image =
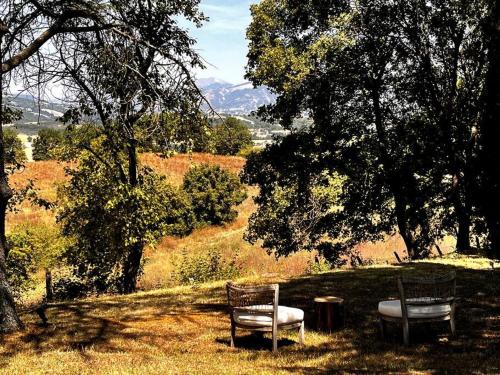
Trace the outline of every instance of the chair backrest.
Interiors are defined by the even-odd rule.
[[[433,274],[427,277],[411,277],[403,276],[398,279],[398,286],[403,310],[406,310],[406,306],[411,305],[430,305],[451,304],[455,301],[456,285],[456,276],[455,272],[450,272],[450,273],[442,275]]]
[[[267,305],[271,307],[267,310],[272,313],[277,310],[279,295],[279,284],[263,285],[238,285],[230,282],[226,286],[227,289],[228,303],[231,313],[235,310],[244,310],[251,306],[263,306]]]

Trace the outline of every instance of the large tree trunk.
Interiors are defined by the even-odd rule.
[[[482,208],[489,232],[490,248],[490,252],[491,256],[500,259],[500,158],[500,0],[491,0],[492,8],[491,19],[488,30],[490,34],[491,38],[489,42],[488,57],[489,66],[483,95],[485,107],[480,126],[482,149],[482,161],[484,178],[483,181],[483,187]]]
[[[411,231],[408,227],[408,222],[406,206],[405,198],[399,193],[399,189],[392,185],[392,190],[395,202],[395,210],[398,228],[398,230],[405,244],[407,250],[408,258],[411,260],[421,258],[421,255],[417,247],[417,245],[413,235]]]
[[[144,243],[141,241],[131,246],[128,250],[128,255],[124,265],[123,274],[123,288],[122,292],[126,294],[135,292],[139,273],[140,271],[144,247]],[[138,167],[137,152],[136,148],[137,142],[135,139],[130,139],[128,146],[128,163],[129,179],[128,183],[132,186],[137,186],[138,182]]]
[[[127,294],[132,293],[136,291],[137,282],[141,266],[141,262],[143,253],[144,245],[141,241],[138,243],[133,245],[129,248],[129,252],[125,264],[124,263],[123,278],[122,293]]]
[[[384,167],[384,171],[390,189],[393,195],[395,204],[395,213],[399,232],[405,243],[409,259],[416,259],[422,257],[410,228],[409,229],[407,204],[405,194],[401,186],[401,182],[399,178],[393,161],[388,150],[388,145],[380,102],[380,84],[374,81],[371,90],[374,113],[375,125],[378,138],[380,155]]]
[[[17,314],[14,300],[12,296],[7,278],[6,262],[8,253],[6,238],[6,214],[8,203],[12,195],[12,191],[9,186],[7,176],[5,169],[5,152],[3,130],[3,122],[4,118],[3,105],[3,72],[0,68],[0,332],[9,332],[18,330],[22,328],[22,324]],[[7,30],[0,21],[0,51],[1,49],[3,36]]]

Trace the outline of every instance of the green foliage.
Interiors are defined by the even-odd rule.
[[[195,284],[218,280],[233,279],[241,275],[241,269],[237,262],[237,254],[230,260],[225,260],[220,251],[212,248],[206,254],[193,256],[183,251],[179,259],[175,261],[175,272],[174,277],[176,281],[182,284]]]
[[[23,144],[19,138],[17,132],[9,128],[3,129],[3,133],[5,148],[5,159],[7,164],[14,165],[19,165],[24,163],[27,159]]]
[[[237,155],[242,150],[253,145],[251,133],[246,125],[239,119],[232,117],[228,117],[221,123],[213,126],[211,139],[213,152],[220,155]]]
[[[151,169],[142,168],[137,186],[122,182],[113,171],[90,154],[84,154],[77,169],[67,171],[71,177],[69,184],[59,190],[60,209],[57,220],[62,224],[64,234],[73,238],[75,242],[69,248],[65,256],[69,264],[75,266],[76,274],[83,279],[95,291],[113,290],[121,291],[124,268],[132,255],[146,244],[152,244],[163,235],[186,235],[192,230],[194,222],[189,200],[184,192],[168,184],[165,178],[154,173]]]
[[[42,160],[48,160],[53,159],[52,151],[58,147],[60,147],[63,141],[63,133],[61,130],[46,128],[38,130],[38,135],[35,139],[33,143],[33,159],[37,161]]]
[[[79,158],[82,153],[87,152],[95,147],[104,149],[108,144],[103,139],[104,133],[103,128],[94,124],[87,123],[79,125],[69,125],[62,133],[60,141],[50,148],[49,157],[64,161],[75,160]]]
[[[319,274],[331,271],[332,267],[332,265],[322,256],[315,256],[314,259],[310,260],[308,266],[308,273],[312,275]]]
[[[172,153],[179,152],[185,153],[190,152],[209,152],[210,148],[210,140],[211,134],[206,116],[202,112],[195,111],[195,113],[164,113],[160,115],[156,114],[143,117],[136,125],[138,143],[141,151],[159,152],[168,156]]]
[[[240,204],[247,198],[246,190],[236,175],[216,165],[203,164],[201,165],[192,167],[186,174],[184,178],[183,187],[191,199],[194,214],[199,224],[209,224],[218,225],[233,221],[237,216],[237,212],[233,207]]]
[[[318,251],[333,263],[337,260],[340,250],[326,244],[338,237],[338,228],[332,228],[331,224],[342,213],[341,198],[346,180],[335,172],[330,172],[326,169],[313,172],[307,168],[308,154],[304,149],[302,153],[285,154],[283,149],[291,145],[289,137],[279,143],[259,153],[253,154],[247,159],[247,163],[242,174],[242,180],[250,184],[257,184],[261,187],[259,195],[254,199],[258,206],[258,210],[252,214],[249,220],[249,226],[245,238],[252,243],[262,240],[263,246],[279,256],[305,249]]]
[[[22,294],[35,286],[34,279],[34,273],[42,269],[54,267],[60,263],[60,258],[64,252],[68,242],[61,234],[58,228],[54,226],[42,225],[25,225],[16,226],[7,236],[8,245],[10,250],[7,259],[7,272],[10,284],[12,287],[16,298],[20,298]]]
[[[357,242],[375,240],[400,232],[411,257],[426,257],[432,244],[447,234],[458,234],[458,248],[467,248],[476,211],[472,204],[477,178],[475,135],[485,68],[484,29],[485,3],[477,0],[465,3],[433,1],[420,2],[371,0],[347,2],[305,0],[301,2],[264,0],[252,6],[252,22],[248,30],[249,47],[247,77],[255,85],[267,85],[277,96],[276,103],[260,110],[261,116],[290,129],[295,118],[308,114],[313,123],[306,131],[291,136],[276,150],[268,152],[269,162],[263,157],[259,168],[278,172],[258,179],[259,186],[283,185],[287,171],[318,176],[325,170],[347,177],[342,200],[343,213],[332,219],[329,231],[343,240],[350,239],[345,247],[352,247]],[[298,198],[307,193],[308,183],[298,190]],[[287,158],[301,162],[287,167]]]

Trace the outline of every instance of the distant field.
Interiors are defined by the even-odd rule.
[[[186,238],[165,237],[156,247],[147,249],[146,253],[147,261],[141,283],[143,290],[169,286],[172,282],[173,264],[183,251],[193,256],[205,254],[211,249],[219,250],[226,259],[237,257],[238,263],[247,275],[278,274],[290,276],[305,274],[314,257],[311,253],[303,252],[277,260],[258,245],[251,245],[242,239],[247,226],[248,218],[255,209],[254,201],[249,197],[238,209],[239,215],[236,221],[228,225],[209,227],[198,229]],[[238,174],[246,160],[240,157],[227,157],[196,153],[189,155],[179,155],[166,159],[153,154],[145,154],[141,156],[142,162],[165,175],[172,184],[180,185],[187,170],[194,164],[205,163],[217,164]],[[55,200],[57,186],[65,182],[64,167],[70,165],[53,161],[27,163],[23,171],[12,176],[11,181],[15,187],[23,187],[29,179],[34,181],[41,197],[50,200]],[[361,244],[358,248],[364,260],[371,259],[378,263],[391,263],[395,261],[393,252],[397,250],[402,257],[404,245],[400,237],[393,237],[381,242]],[[8,214],[8,229],[22,223],[55,225],[55,213],[23,203],[16,214]],[[453,243],[444,243],[441,248],[446,252],[451,251]],[[248,190],[251,196],[257,193],[257,189],[252,187]]]

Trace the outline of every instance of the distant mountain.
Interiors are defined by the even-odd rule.
[[[262,106],[274,103],[275,97],[267,88],[263,87],[254,88],[250,82],[246,82],[242,84],[236,85],[214,78],[207,78],[196,81],[198,85],[213,108],[218,112],[230,114],[248,114]]]
[[[68,109],[65,105],[50,102],[43,100],[39,101],[29,95],[17,95],[19,96],[6,95],[5,100],[5,104],[10,107],[21,110],[23,113],[23,117],[14,124],[6,124],[5,126],[11,126],[17,128],[18,131],[29,135],[33,135],[37,133],[40,128],[52,127],[59,128],[64,126],[56,120],[63,115],[63,113]]]

